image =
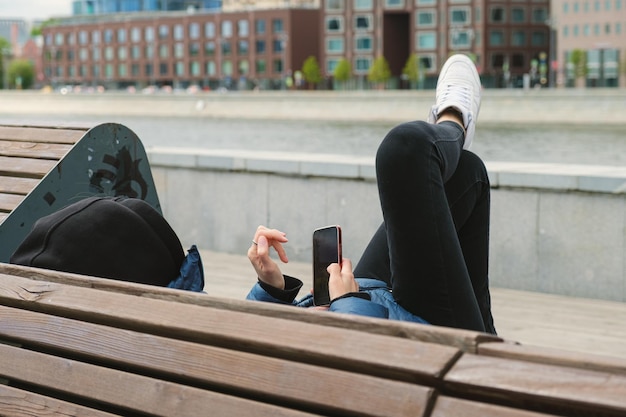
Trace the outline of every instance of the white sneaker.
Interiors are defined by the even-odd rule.
[[[437,84],[436,91],[436,102],[431,109],[427,122],[435,123],[443,111],[450,108],[453,108],[462,114],[464,126],[466,131],[465,139],[463,149],[469,149],[475,133],[475,124],[480,109],[481,95],[481,82],[475,65],[470,58],[462,54],[457,54],[450,57],[445,63],[440,73]]]

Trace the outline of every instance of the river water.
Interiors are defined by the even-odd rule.
[[[75,126],[85,126],[90,127],[103,122],[116,122],[124,124],[137,134],[147,148],[154,146],[283,151],[344,154],[363,156],[373,156],[381,140],[394,124],[378,122],[369,123],[353,122],[252,120],[237,120],[196,117],[94,116],[18,115],[2,114],[0,118],[0,124],[23,124]],[[554,124],[548,125],[478,124],[472,150],[486,161],[507,161],[626,166],[626,125],[578,125]]]

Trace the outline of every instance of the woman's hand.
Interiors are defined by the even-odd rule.
[[[330,299],[333,300],[342,296],[348,293],[359,291],[359,286],[354,277],[352,270],[352,265],[350,259],[344,258],[341,265],[334,263],[330,265],[327,269],[330,275],[329,282],[329,289]]]
[[[269,229],[263,226],[259,226],[254,236],[252,244],[247,253],[248,257],[258,276],[261,281],[276,288],[283,289],[285,285],[283,275],[278,266],[270,257],[270,247],[274,248],[282,262],[287,263],[288,259],[282,244],[288,242],[286,234],[276,229]]]

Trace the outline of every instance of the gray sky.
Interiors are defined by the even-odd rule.
[[[31,21],[37,19],[46,19],[55,16],[64,16],[71,15],[71,0],[0,0],[0,19],[11,18],[19,18]]]

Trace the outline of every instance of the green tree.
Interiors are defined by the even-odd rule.
[[[422,71],[421,64],[417,55],[418,54],[411,54],[408,58],[403,69],[402,74],[406,76],[407,79],[411,82],[412,86],[416,85],[420,81],[422,80]]]
[[[302,72],[304,80],[311,86],[315,86],[321,82],[323,78],[321,72],[318,62],[315,56],[310,56],[303,62]]]
[[[0,88],[6,88],[6,84],[5,82],[6,78],[5,59],[10,56],[11,52],[11,46],[10,42],[6,39],[0,36]]]
[[[391,76],[391,72],[387,61],[383,56],[379,56],[374,60],[373,64],[368,73],[368,80],[373,83],[377,84],[380,88],[384,88],[384,84]]]
[[[30,88],[33,84],[35,72],[33,63],[31,61],[23,59],[18,59],[11,62],[8,69],[8,80],[10,88],[25,89]]]
[[[578,84],[578,80],[586,76],[588,71],[587,66],[587,56],[586,51],[579,49],[574,49],[570,55],[570,62],[573,66],[574,78],[575,83]]]
[[[338,63],[334,70],[333,74],[335,81],[339,82],[345,88],[345,83],[351,79],[352,73],[351,64],[347,59],[343,58]]]

